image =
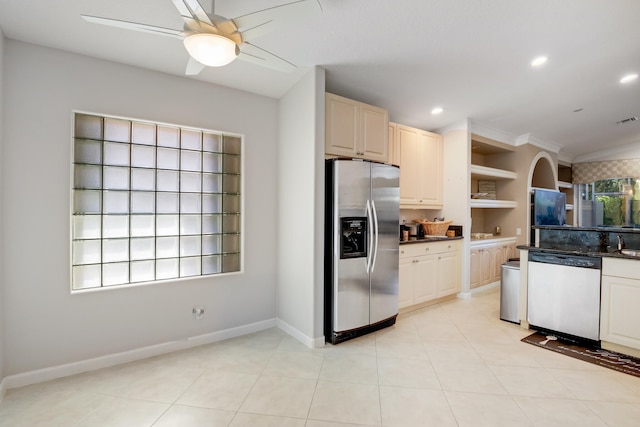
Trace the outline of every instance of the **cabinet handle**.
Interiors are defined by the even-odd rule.
[[[425,247],[425,251],[429,251],[431,249],[427,247],[426,249]]]
[[[402,251],[399,252],[402,254],[404,254],[405,253],[403,249]]]

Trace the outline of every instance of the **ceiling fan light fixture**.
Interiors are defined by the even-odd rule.
[[[207,33],[198,33],[189,36],[184,39],[184,45],[190,55],[199,62],[207,66],[218,67],[226,65],[232,62],[238,56],[238,48],[235,42],[228,38],[220,35]]]

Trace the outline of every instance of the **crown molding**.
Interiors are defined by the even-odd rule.
[[[469,121],[469,131],[474,134],[478,135],[500,142],[510,145],[515,146],[516,138],[515,136],[507,132],[484,125],[473,121]]]
[[[434,132],[443,135],[449,132],[456,131],[468,131],[470,128],[470,122],[467,118],[438,129]]]
[[[573,160],[574,163],[578,163],[594,161],[615,160],[621,160],[627,158],[631,158],[628,154],[635,152],[632,156],[634,158],[640,158],[640,142],[635,142],[633,143],[596,151],[577,156]]]
[[[515,145],[518,146],[526,144],[534,145],[535,146],[554,153],[556,154],[560,151],[563,146],[559,144],[549,140],[536,136],[531,133],[527,133],[517,137]]]
[[[570,165],[574,162],[574,158],[569,155],[570,154],[564,153],[558,153],[558,162],[559,164]]]
[[[476,122],[470,121],[469,124],[469,132],[510,145],[518,147],[517,146],[528,144],[533,145],[547,151],[558,154],[563,146],[550,140],[545,139],[534,135],[531,133],[527,133],[522,135],[516,136],[504,131],[487,126]]]

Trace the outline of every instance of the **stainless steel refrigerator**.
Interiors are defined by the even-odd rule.
[[[398,263],[399,241],[399,167],[367,161],[342,159],[330,159],[326,161],[325,234],[325,340],[335,344],[394,324],[398,313]]]

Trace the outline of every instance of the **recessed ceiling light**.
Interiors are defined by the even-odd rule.
[[[431,112],[432,115],[437,115],[442,113],[443,112],[443,108],[441,107],[436,107],[432,109]]]
[[[627,83],[635,80],[638,78],[638,74],[633,73],[631,74],[626,75],[620,79],[620,83]]]
[[[531,66],[536,67],[538,67],[546,63],[548,59],[546,56],[540,56],[536,58],[531,62]]]

